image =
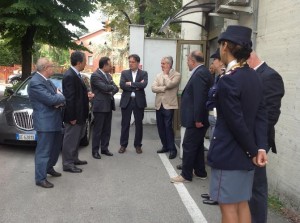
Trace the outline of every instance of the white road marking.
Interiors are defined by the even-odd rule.
[[[174,184],[175,188],[177,189],[178,193],[182,200],[182,201],[190,215],[194,223],[207,223],[207,221],[203,215],[203,214],[199,208],[198,207],[196,203],[191,196],[186,188],[183,183],[178,183],[180,184]],[[165,154],[158,154],[168,173],[170,177],[174,177],[178,175],[177,173],[171,164],[169,160]]]

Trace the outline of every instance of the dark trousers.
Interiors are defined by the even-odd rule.
[[[100,141],[101,143],[101,152],[108,151],[108,148],[111,135],[112,112],[94,112],[94,123],[92,139],[92,153],[97,152],[99,151]]]
[[[192,180],[193,175],[193,171],[194,169],[196,175],[206,177],[207,173],[205,169],[204,150],[204,139],[207,128],[206,127],[198,128],[192,127],[194,128],[186,128],[182,146],[183,146],[183,152],[182,171],[181,175],[187,180]]]
[[[62,133],[61,131],[53,132],[39,132],[38,130],[37,135],[37,146],[35,152],[35,182],[39,182],[46,179],[47,175],[47,171],[52,169],[56,164],[61,150],[62,142]]]
[[[131,116],[131,115],[133,111],[135,122],[135,130],[134,147],[141,146],[142,146],[143,130],[143,123],[142,123],[144,116],[144,108],[140,108],[137,106],[135,98],[131,98],[129,103],[127,107],[121,109],[122,117],[121,126],[121,130],[120,145],[126,148],[128,144],[129,133]]]
[[[160,139],[164,149],[171,151],[176,151],[175,143],[174,140],[173,121],[174,110],[172,109],[165,109],[162,104],[159,110],[156,110],[156,118],[158,131]]]
[[[249,202],[249,204],[251,215],[252,223],[267,223],[268,203],[268,185],[266,171],[266,167],[256,167],[255,170],[253,185],[252,192],[252,196]]]

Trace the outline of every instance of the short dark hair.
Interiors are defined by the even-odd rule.
[[[83,62],[85,55],[83,52],[79,51],[75,51],[71,54],[70,61],[71,59],[71,64],[72,66],[76,66],[78,62]]]
[[[128,56],[128,59],[133,58],[134,58],[135,61],[139,63],[140,63],[140,57],[136,54],[132,54]]]
[[[109,60],[110,62],[110,58],[108,57],[101,57],[99,61],[99,67],[101,70],[104,66],[105,65],[109,64],[108,63]]]

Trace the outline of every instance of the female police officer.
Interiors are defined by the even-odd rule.
[[[228,26],[225,32],[221,34],[218,40],[220,47],[220,54],[222,62],[227,66],[225,75],[219,79],[216,95],[216,100],[217,114],[218,118],[208,154],[208,164],[212,167],[210,187],[210,195],[212,200],[218,201],[221,209],[223,223],[251,223],[251,217],[248,205],[251,194],[254,171],[254,165],[263,166],[267,163],[267,158],[265,150],[267,143],[267,119],[263,104],[262,83],[257,73],[248,66],[246,62],[252,50],[251,34],[252,30],[249,28],[241,26]]]

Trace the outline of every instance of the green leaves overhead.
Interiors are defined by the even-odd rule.
[[[78,36],[66,28],[66,25],[71,25],[80,29],[86,29],[83,23],[83,17],[87,16],[96,9],[97,0],[6,0],[0,2],[0,34],[1,38],[9,40],[8,44],[12,45],[20,45],[22,50],[22,70],[26,73],[30,73],[31,67],[31,59],[34,43],[42,43],[66,49],[68,48],[77,49],[85,49],[81,46],[78,46],[72,41],[78,37]]]
[[[115,27],[118,31],[125,33],[124,34],[128,33],[128,24],[138,24],[145,25],[145,31],[148,36],[158,35],[158,31],[165,20],[180,10],[182,4],[182,0],[99,0],[100,4],[98,8],[106,14],[111,21],[111,25]],[[172,25],[171,29],[175,34],[180,31],[180,25]]]

